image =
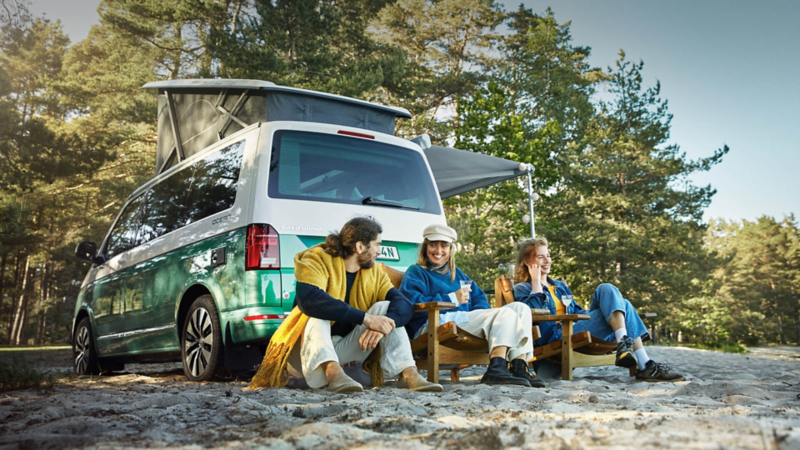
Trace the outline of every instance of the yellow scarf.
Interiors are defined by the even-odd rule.
[[[302,334],[309,318],[295,307],[272,337],[260,368],[251,381],[250,388],[271,387],[283,387],[288,381],[284,375],[289,356]],[[336,299],[344,301],[346,293],[346,273],[343,257],[333,257],[325,252],[320,244],[296,254],[294,259],[296,280],[320,288]],[[362,311],[366,311],[379,300],[384,300],[387,294],[393,287],[389,278],[378,264],[371,268],[359,270],[352,286],[349,304]],[[382,371],[380,367],[380,351],[376,348],[364,362],[364,368],[371,375],[374,386],[383,386]]]

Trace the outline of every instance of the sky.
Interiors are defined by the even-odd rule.
[[[794,135],[800,130],[800,30],[800,0],[772,0],[768,2],[729,0],[676,1],[672,2],[575,0],[547,1],[521,1],[536,13],[543,13],[550,5],[559,23],[570,21],[573,44],[592,48],[589,64],[602,68],[613,66],[622,48],[630,61],[644,61],[644,85],[648,87],[660,80],[662,87],[661,96],[669,101],[669,110],[673,115],[670,143],[678,144],[689,160],[705,157],[727,144],[731,149],[722,162],[707,172],[693,175],[690,181],[699,186],[711,185],[718,191],[705,214],[705,219],[718,218],[735,221],[754,220],[765,214],[780,219],[792,213],[800,214],[800,142]],[[90,27],[99,21],[97,10],[100,0],[32,0],[32,11],[37,15],[45,14],[52,20],[59,19],[73,43],[87,38]],[[501,1],[508,10],[517,8],[520,2]]]

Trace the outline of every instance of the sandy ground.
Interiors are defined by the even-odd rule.
[[[459,449],[480,448],[695,448],[800,449],[800,351],[796,348],[762,348],[742,356],[700,350],[649,346],[648,351],[654,359],[669,363],[687,374],[686,382],[653,384],[633,381],[625,370],[613,367],[576,369],[574,382],[550,380],[547,388],[493,387],[477,384],[483,368],[465,369],[461,383],[444,382],[444,393],[415,393],[395,388],[392,381],[382,388],[347,395],[318,391],[274,389],[245,392],[246,380],[208,383],[187,383],[179,365],[129,365],[123,374],[70,380],[50,391],[29,390],[0,393],[0,450],[35,448],[131,448],[135,447],[320,449],[327,448]],[[69,364],[68,352],[51,353],[36,360],[51,367]]]

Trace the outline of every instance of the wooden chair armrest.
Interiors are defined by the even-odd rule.
[[[458,306],[450,302],[430,302],[424,303],[414,304],[414,312],[427,312],[437,310],[452,309]]]
[[[645,319],[653,319],[657,317],[657,313],[642,313],[641,315],[640,313],[640,318]]]
[[[531,308],[531,311],[534,316],[539,315],[549,315],[551,310],[547,309],[535,308]]]
[[[567,314],[565,315],[556,315],[534,316],[532,318],[533,322],[563,321],[570,321],[587,320],[591,319],[591,316],[587,314]]]

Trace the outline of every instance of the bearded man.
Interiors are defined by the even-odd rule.
[[[356,218],[347,222],[338,233],[328,235],[326,242],[302,251],[295,256],[296,306],[272,338],[261,367],[250,384],[251,388],[284,386],[287,381],[284,372],[296,378],[303,378],[310,388],[326,387],[332,392],[361,392],[363,386],[344,372],[343,367],[361,362],[376,386],[382,385],[384,376],[399,377],[397,387],[420,391],[442,391],[441,385],[430,383],[418,373],[404,326],[414,313],[412,303],[392,285],[388,275],[374,264],[380,252],[382,227],[375,221],[365,218]]]

